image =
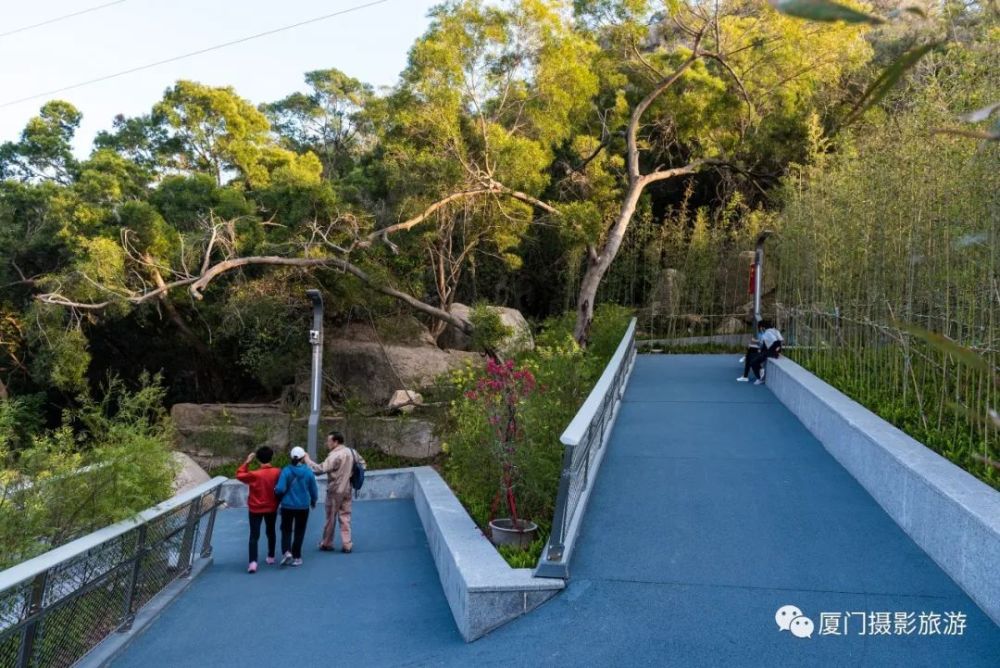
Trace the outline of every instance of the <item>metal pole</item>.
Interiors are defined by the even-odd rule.
[[[556,506],[553,521],[548,543],[544,549],[544,560],[540,561],[536,568],[534,576],[541,577],[568,578],[568,565],[563,561],[565,546],[564,542],[568,521],[568,505],[572,473],[572,465],[575,446],[565,445]]]
[[[322,296],[319,290],[312,289],[305,292],[313,304],[313,326],[309,333],[309,340],[312,347],[312,368],[310,414],[308,424],[307,452],[312,459],[317,459],[317,446],[321,407],[322,379],[323,314],[324,308]]]
[[[206,558],[211,557],[213,550],[212,542],[215,522],[219,505],[219,496],[221,487],[215,489],[212,499],[212,506],[209,514],[209,518],[201,551],[201,557]]]
[[[756,243],[755,256],[754,312],[753,336],[755,337],[758,330],[758,326],[762,319],[761,295],[763,283],[762,278],[764,259],[764,246],[766,239],[773,233],[769,230],[764,230],[759,236]]]
[[[146,544],[147,524],[143,523],[137,530],[135,551],[133,556],[134,562],[131,569],[126,599],[125,611],[118,631],[123,632],[131,629],[135,618],[135,595],[140,579],[140,574],[142,567],[142,562],[146,552]]]
[[[23,629],[16,665],[19,668],[27,668],[34,664],[35,645],[38,639],[39,625],[42,619],[34,617],[44,609],[44,598],[49,571],[47,570],[34,577],[29,594],[26,600],[25,617],[30,619]]]

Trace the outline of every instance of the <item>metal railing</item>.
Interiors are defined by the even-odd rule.
[[[633,318],[612,358],[582,406],[559,439],[564,446],[562,469],[551,533],[535,570],[536,577],[568,578],[568,566],[580,522],[590,495],[591,485],[613,425],[624,390],[633,367],[636,353],[635,331],[637,320]]]
[[[0,572],[0,668],[54,668],[72,665],[113,632],[129,630],[138,611],[172,581],[189,575],[196,558],[211,556],[213,530],[223,476],[142,512],[136,517],[112,525]]]

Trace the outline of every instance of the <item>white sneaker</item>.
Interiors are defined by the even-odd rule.
[[[748,377],[743,376],[736,378],[737,382],[747,382],[749,381]]]
[[[745,356],[740,358],[739,363],[741,364],[745,363],[746,358]]]
[[[759,379],[754,382],[754,385],[761,385],[765,384],[765,381],[763,379]]]
[[[285,552],[282,558],[280,565],[285,566],[291,563],[293,558],[291,552]]]

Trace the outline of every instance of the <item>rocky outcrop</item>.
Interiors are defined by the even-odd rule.
[[[443,350],[432,344],[409,346],[360,340],[332,338],[326,342],[325,359],[325,371],[343,395],[358,398],[370,405],[385,406],[396,390],[417,390],[431,387],[440,375],[462,367],[468,362],[478,364],[482,361],[478,354],[452,350]]]
[[[202,467],[189,456],[181,452],[173,452],[172,455],[177,471],[173,482],[173,494],[177,495],[189,490],[211,479]]]
[[[501,306],[489,306],[488,308],[496,312],[499,316],[502,323],[511,329],[512,333],[504,339],[500,346],[500,352],[505,355],[513,354],[519,351],[533,349],[534,345],[531,327],[521,312],[515,309]],[[466,351],[471,350],[471,337],[449,325],[439,338],[438,343],[443,348]],[[450,309],[450,313],[467,321],[471,320],[472,308],[464,304],[454,302]]]
[[[290,416],[276,407],[268,404],[195,404],[179,403],[171,407],[171,417],[178,435],[176,449],[188,455],[202,466],[209,468],[241,458],[247,453],[263,445],[278,449],[287,448],[289,441]]]
[[[657,280],[651,295],[650,308],[654,315],[673,316],[677,315],[682,304],[684,282],[685,278],[684,274],[675,268],[667,268],[662,271]]]
[[[415,408],[423,403],[423,398],[421,394],[410,390],[396,390],[393,394],[388,403],[388,409],[391,411],[396,411],[404,413],[411,413]]]
[[[394,417],[343,415],[324,415],[320,425],[322,435],[330,431],[340,431],[344,436],[348,446],[361,448],[376,449],[388,454],[411,459],[424,459],[436,456],[441,452],[441,441],[435,434],[433,421],[418,417],[403,415]],[[307,431],[307,418],[293,420],[292,433],[292,442],[304,444]]]

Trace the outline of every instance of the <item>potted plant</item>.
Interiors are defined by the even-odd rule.
[[[519,419],[519,409],[528,396],[536,390],[535,378],[529,370],[516,368],[513,360],[500,361],[491,356],[487,362],[485,375],[477,381],[475,389],[467,393],[468,398],[478,402],[483,406],[491,435],[491,452],[500,472],[500,483],[492,504],[489,523],[492,542],[496,545],[517,545],[525,547],[534,541],[538,528],[536,524],[519,516],[515,491],[518,481],[517,448],[523,441],[524,435]],[[497,509],[502,500],[509,515],[501,518],[496,518]]]

